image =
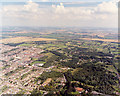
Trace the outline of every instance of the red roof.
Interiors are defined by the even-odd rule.
[[[75,89],[77,90],[75,91],[79,91],[81,92],[85,89],[77,87],[76,87]]]

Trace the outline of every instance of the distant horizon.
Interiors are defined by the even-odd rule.
[[[112,27],[114,28],[110,27],[86,27],[72,26],[1,26],[1,28],[5,28],[7,27],[11,28],[9,27],[13,28],[14,27],[23,28],[27,27],[28,28],[75,28],[88,29],[100,29],[98,28],[103,29],[117,29],[115,30],[120,29],[118,27],[116,28]]]

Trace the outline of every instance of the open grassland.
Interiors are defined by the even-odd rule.
[[[94,40],[99,41],[112,42],[118,42],[118,40],[110,39],[104,39],[92,38],[81,38],[79,39],[90,40]]]
[[[52,41],[57,39],[42,38],[38,38],[28,37],[16,37],[14,38],[9,38],[0,40],[0,42],[5,43],[18,43],[32,41]]]

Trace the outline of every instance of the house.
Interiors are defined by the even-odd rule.
[[[41,82],[41,80],[40,80],[37,82],[38,86]]]
[[[41,85],[44,86],[45,86],[49,84],[52,80],[53,79],[49,78]]]
[[[76,87],[75,90],[80,93],[84,92],[85,90],[82,88]]]

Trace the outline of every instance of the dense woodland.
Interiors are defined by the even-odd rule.
[[[88,95],[84,95],[87,96],[88,96],[92,93],[90,92],[94,90],[96,91],[103,94],[115,95],[115,91],[118,91],[117,87],[118,85],[119,80],[117,75],[118,75],[119,68],[117,67],[117,63],[119,59],[119,56],[116,55],[116,53],[112,53],[111,49],[109,49],[111,46],[110,44],[103,45],[106,43],[97,41],[94,42],[93,40],[94,46],[98,46],[103,47],[103,50],[103,51],[99,51],[97,47],[96,48],[92,48],[93,44],[90,43],[90,42],[84,41],[78,44],[78,42],[76,41],[71,42],[72,44],[65,48],[58,48],[50,50],[48,49],[52,46],[49,46],[43,54],[52,54],[51,57],[47,56],[40,59],[40,60],[44,60],[46,62],[44,66],[42,67],[47,67],[55,65],[55,66],[57,65],[59,67],[66,67],[71,69],[67,72],[62,72],[61,74],[65,75],[67,81],[65,86],[58,90],[59,95],[58,96],[61,94],[67,96],[75,96],[73,95],[69,95],[72,94],[70,93],[75,91],[75,88],[73,87],[81,87],[89,91]],[[44,75],[42,74],[40,78],[43,80],[43,78],[49,78],[47,77],[55,78],[53,77],[57,75],[52,76],[51,73]],[[85,43],[87,42],[87,44],[83,47],[84,42]],[[112,46],[112,47],[113,49],[117,49],[116,47]],[[66,47],[66,43],[65,42],[61,42],[65,45]],[[113,66],[111,70],[109,66]],[[73,83],[71,82],[75,81],[78,83]],[[106,50],[105,52],[104,49]],[[80,45],[81,43],[82,45]],[[89,47],[86,47],[87,46]],[[60,91],[61,90],[63,91]],[[50,93],[51,95],[51,92]]]

